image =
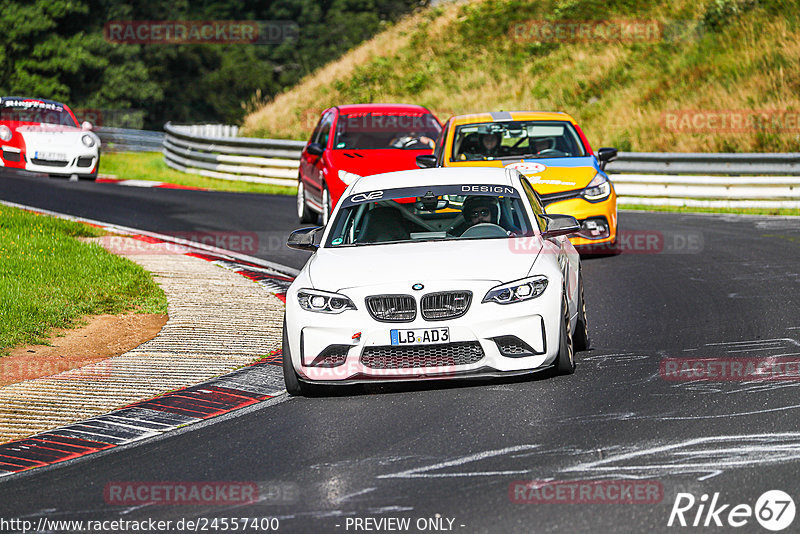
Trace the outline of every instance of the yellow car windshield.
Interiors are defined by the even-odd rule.
[[[583,157],[587,155],[576,130],[570,122],[566,121],[519,121],[476,123],[456,126],[454,131],[452,161],[475,161],[511,158],[548,158]]]

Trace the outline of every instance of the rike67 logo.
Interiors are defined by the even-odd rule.
[[[762,494],[757,500],[754,506],[747,504],[732,505],[721,501],[719,492],[715,492],[710,498],[708,494],[703,494],[699,499],[690,493],[678,493],[672,507],[667,526],[716,527],[740,528],[751,523],[753,517],[764,528],[771,531],[781,531],[791,525],[795,517],[795,504],[791,496],[780,490],[771,490]]]

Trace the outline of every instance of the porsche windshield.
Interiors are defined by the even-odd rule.
[[[354,194],[342,200],[342,206],[335,219],[326,246],[331,247],[355,246],[370,244],[465,239],[505,238],[532,235],[531,224],[517,189],[510,186],[486,185],[450,185],[440,186],[413,187]]]
[[[507,122],[492,122],[457,126],[455,130],[452,157],[452,161],[476,161],[509,158],[546,158],[579,157],[587,155],[582,142],[574,126],[569,121],[511,121]]]
[[[433,149],[435,141],[439,135],[441,128],[437,120],[430,114],[419,113],[415,114],[387,113],[379,113],[374,112],[342,115],[338,118],[334,142],[334,149],[409,149],[416,150]]]
[[[16,122],[30,124],[50,124],[63,126],[78,127],[72,116],[63,105],[57,103],[34,100],[20,99],[3,99],[0,103],[0,121],[9,122]]]

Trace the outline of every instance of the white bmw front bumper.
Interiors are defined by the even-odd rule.
[[[293,366],[301,380],[317,383],[330,383],[334,384],[417,379],[442,379],[466,376],[492,376],[522,374],[542,370],[551,367],[558,353],[561,297],[560,283],[551,283],[540,297],[510,304],[482,303],[487,292],[499,283],[492,281],[469,281],[462,283],[448,282],[426,282],[423,292],[407,291],[411,284],[349,289],[338,292],[351,299],[357,309],[335,314],[306,311],[299,306],[297,295],[299,287],[294,286],[288,291],[286,312],[288,341]],[[473,293],[468,311],[463,316],[445,320],[425,320],[419,308],[423,294],[467,289]],[[368,295],[407,294],[415,297],[418,309],[415,320],[408,322],[380,322],[369,313],[365,300]],[[402,344],[392,330],[424,332],[432,329],[441,333],[447,328],[448,341],[443,343]]]

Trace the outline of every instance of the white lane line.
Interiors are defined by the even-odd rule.
[[[129,179],[125,180],[116,181],[116,185],[134,187],[153,188],[158,187],[164,185],[164,182],[142,180]]]
[[[732,342],[728,342],[706,343],[705,346],[716,346],[739,345],[746,345],[750,344],[755,345],[763,345],[767,343],[772,343],[787,342],[795,345],[800,347],[800,342],[791,338],[771,338],[773,339],[755,340],[742,341]]]
[[[517,452],[533,450],[541,446],[537,444],[529,444],[484,451],[452,460],[447,461],[385,475],[378,476],[379,479],[398,478],[435,478],[481,476],[512,475],[529,473],[530,469],[521,470],[499,471],[463,472],[459,473],[430,473],[428,472],[451,467],[460,466],[469,463]]]
[[[376,490],[378,488],[372,487],[373,488],[368,488],[349,494],[339,497],[333,500],[334,504],[339,504],[352,498],[358,496],[366,494]]]
[[[728,350],[725,352],[730,353],[741,353],[746,352],[763,351],[774,350],[779,348],[781,347],[775,346],[770,346],[772,347],[754,348],[745,349],[737,350]]]
[[[800,433],[790,433],[760,434],[703,437],[612,456],[604,459],[583,463],[564,469],[565,472],[575,472],[652,471],[665,471],[672,473],[699,471],[717,472],[720,468],[751,467],[756,465],[798,460],[800,456]],[[700,461],[689,463],[669,462],[661,464],[615,465],[608,465],[658,454],[660,458],[668,457],[691,456],[696,457]],[[720,458],[719,451],[733,452],[737,457],[724,460]],[[728,445],[733,443],[733,448],[725,447],[719,449],[713,448],[717,444]],[[694,446],[710,446],[703,449],[683,450]],[[780,440],[794,440],[793,442],[780,444]]]
[[[684,416],[666,416],[658,417],[659,420],[692,420],[724,418],[762,414],[767,413],[791,410],[800,408],[800,404],[787,406],[747,412],[729,413],[714,415]]]

